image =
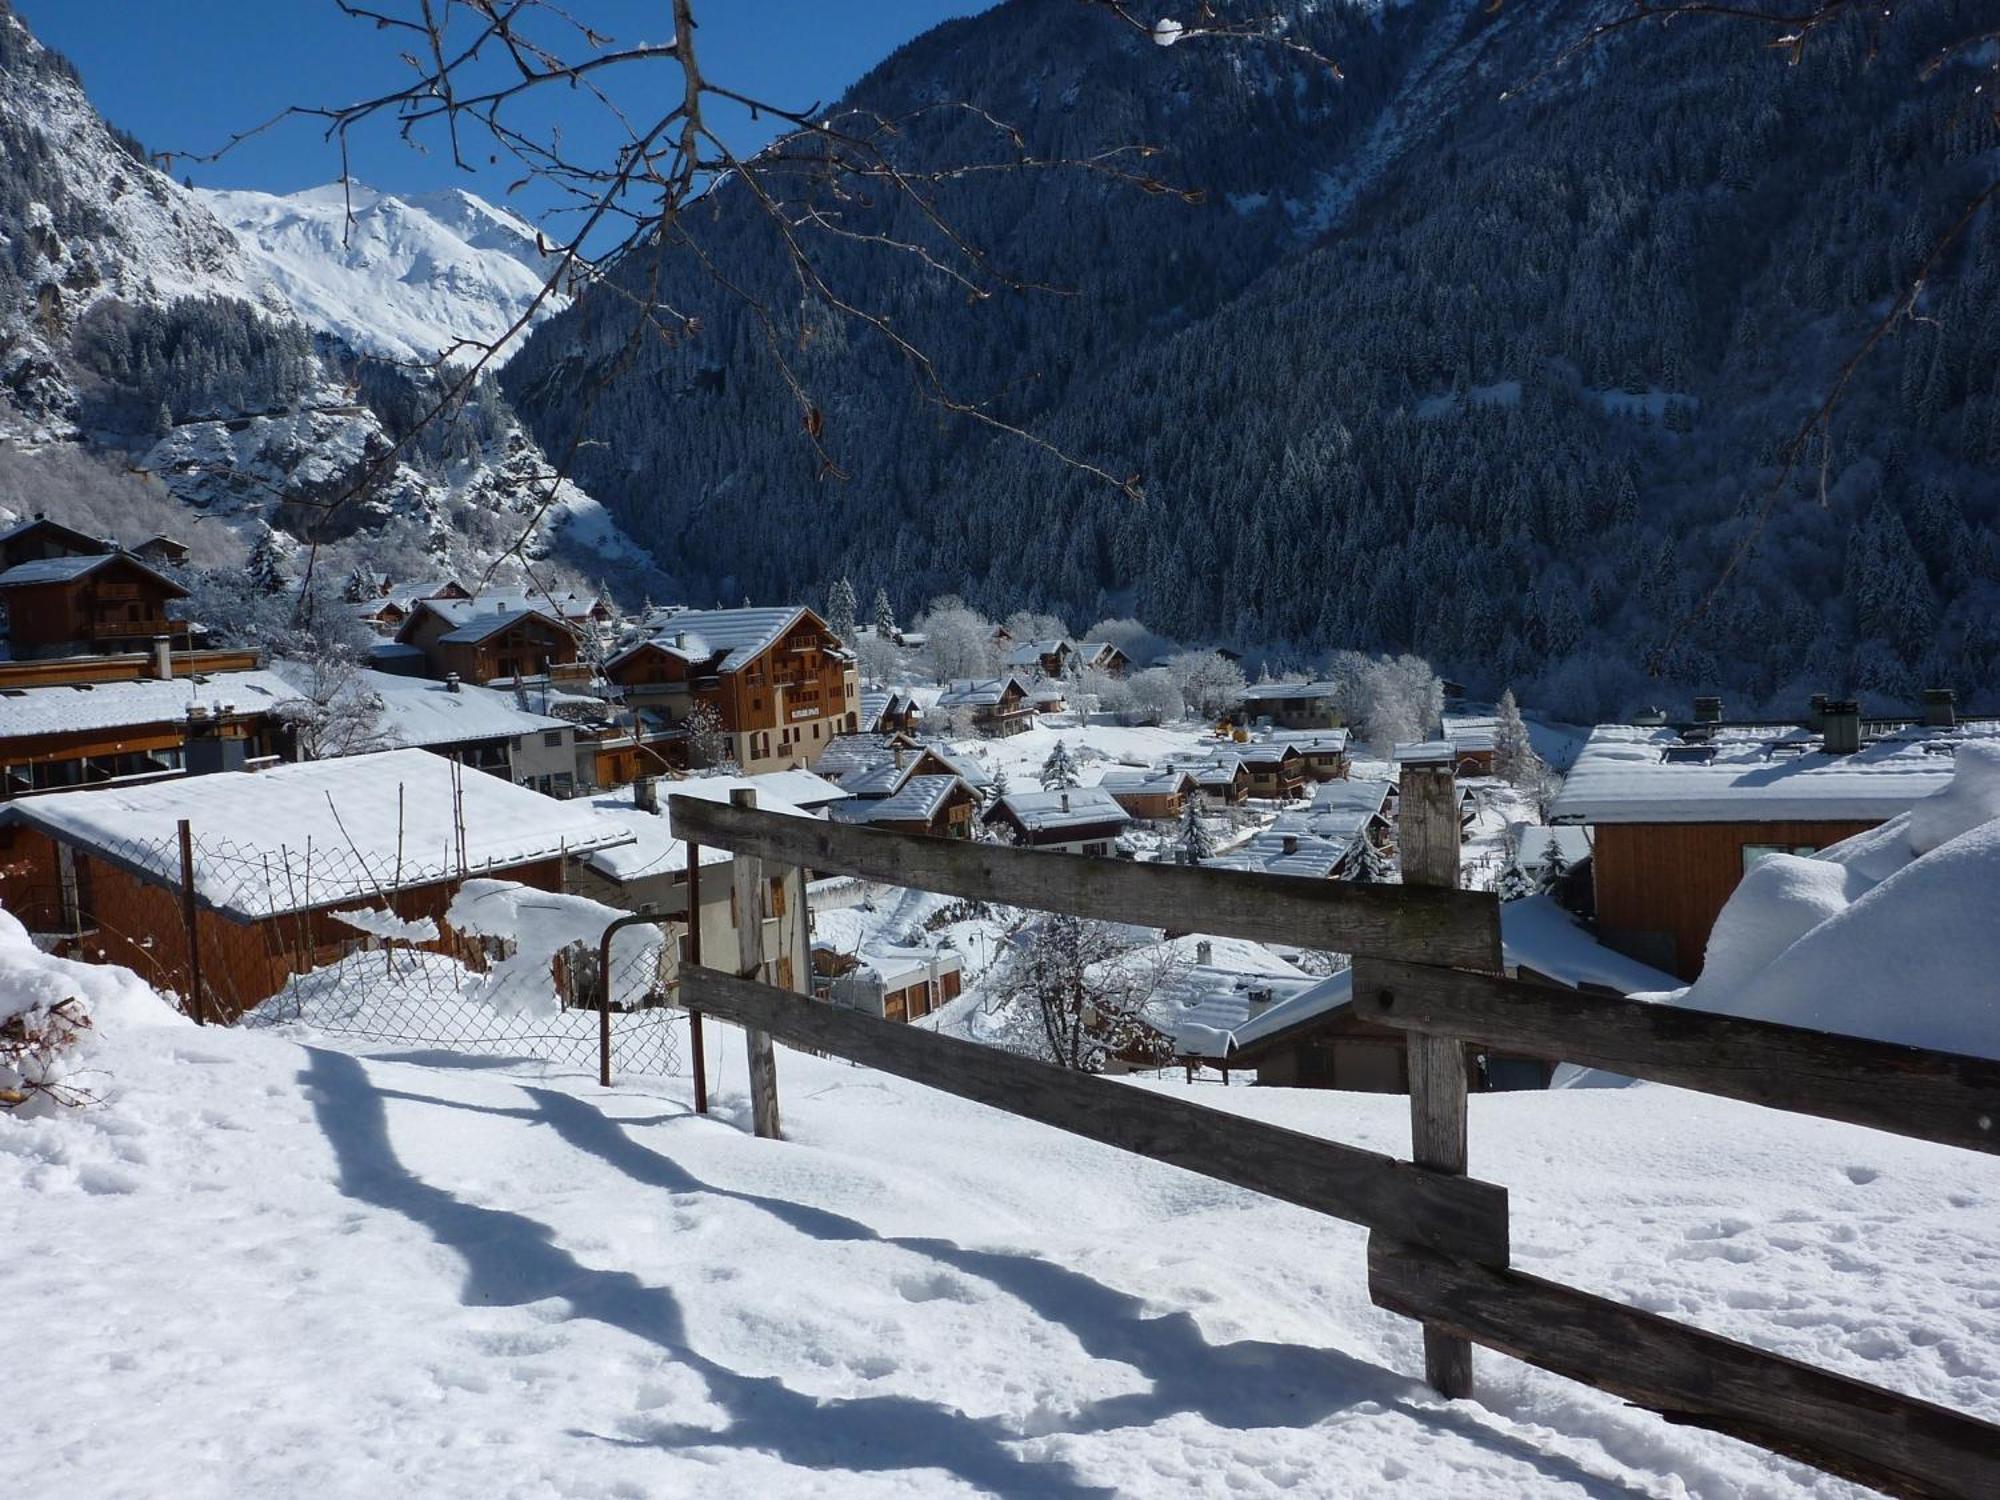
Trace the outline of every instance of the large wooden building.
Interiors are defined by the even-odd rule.
[[[671,617],[657,634],[624,649],[605,663],[605,674],[635,711],[651,711],[670,723],[683,724],[698,705],[711,707],[736,765],[746,773],[811,767],[834,737],[859,730],[859,685],[852,654],[816,613],[800,606],[686,612]]]
[[[128,652],[147,649],[157,637],[187,639],[187,623],[170,618],[168,605],[187,596],[188,589],[127,553],[114,551],[94,554],[56,556],[18,563],[0,574],[0,599],[8,614],[8,637],[14,658],[28,658]]]
[[[577,663],[581,652],[575,635],[565,624],[540,610],[520,608],[494,609],[480,600],[421,599],[396,634],[396,641],[423,651],[429,675],[441,679],[455,675],[463,682],[515,684],[534,679],[546,679]]]
[[[1878,825],[1950,782],[1955,744],[1968,735],[1993,735],[2000,725],[1904,724],[1866,738],[1852,703],[1833,705],[1820,730],[1799,726],[1698,726],[1685,734],[1668,727],[1598,726],[1574,764],[1552,808],[1552,822],[1592,826],[1591,866],[1596,918],[1604,943],[1688,981],[1699,976],[1715,919],[1749,866],[1772,854],[1809,854]]]

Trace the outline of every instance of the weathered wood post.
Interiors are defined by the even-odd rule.
[[[699,966],[703,963],[700,882],[700,846],[694,838],[688,838],[686,879],[688,931],[685,964]],[[703,1015],[691,1005],[688,1009],[690,1025],[690,1041],[695,1113],[705,1115],[708,1109]]]
[[[1417,1031],[1407,1035],[1413,1161],[1424,1167],[1463,1177],[1468,1167],[1466,1047],[1460,1039]],[[1454,773],[1448,761],[1442,764],[1406,763],[1401,771],[1398,838],[1404,884],[1456,889],[1460,882],[1460,829]],[[1424,1331],[1426,1378],[1435,1390],[1452,1399],[1471,1395],[1472,1359],[1470,1342],[1426,1324]],[[1491,953],[1491,968],[1500,970],[1500,953]]]
[[[739,976],[764,983],[763,923],[764,869],[762,861],[739,850],[731,851],[739,944]],[[781,1139],[781,1130],[773,1042],[768,1032],[746,1028],[749,1079],[754,1130],[759,1137]],[[755,789],[743,788],[731,792],[731,806],[747,810],[756,809]]]
[[[206,1009],[199,941],[198,914],[195,891],[193,849],[191,823],[183,818],[177,825],[181,871],[182,914],[184,923],[191,1011],[197,1025],[206,1025]]]

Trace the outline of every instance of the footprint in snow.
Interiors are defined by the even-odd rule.
[[[1878,1179],[1881,1174],[1878,1169],[1860,1166],[1849,1166],[1844,1169],[1844,1173],[1850,1182],[1856,1185],[1867,1185]]]

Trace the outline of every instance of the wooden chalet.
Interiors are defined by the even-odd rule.
[[[1819,730],[1803,725],[1693,726],[1685,733],[1668,727],[1609,725],[1595,728],[1550,810],[1552,823],[1590,825],[1593,905],[1604,943],[1688,981],[1699,976],[1715,918],[1749,867],[1772,854],[1808,854],[1877,826],[1950,782],[1956,746],[1969,738],[2000,734],[1992,721],[1959,725],[1948,711],[1935,723],[1904,723],[1864,736],[1858,707],[1850,701],[1827,704]]]
[[[1011,643],[1002,655],[1002,666],[1008,669],[1049,678],[1061,678],[1069,675],[1079,658],[1076,646],[1066,639],[1044,639]]]
[[[997,799],[984,815],[984,824],[1006,831],[1017,845],[1103,857],[1117,853],[1117,842],[1133,819],[1107,791],[1093,787],[1008,794]]]
[[[191,555],[190,547],[177,539],[163,534],[155,534],[129,549],[133,555],[155,567],[181,567],[187,564]]]
[[[1114,678],[1123,679],[1132,668],[1131,658],[1119,647],[1111,642],[1081,642],[1076,649],[1078,670],[1098,670]]]
[[[528,609],[487,609],[480,600],[421,599],[395,635],[398,643],[417,647],[424,653],[428,674],[443,680],[455,675],[463,682],[483,684],[540,678],[579,662],[580,652],[575,635],[561,622],[540,611]]]
[[[1188,764],[1184,767],[1194,779],[1196,793],[1207,807],[1217,809],[1237,806],[1247,799],[1250,793],[1250,772],[1239,757],[1232,753],[1225,753],[1210,761]]]
[[[922,718],[922,711],[914,695],[898,690],[869,689],[860,691],[857,723],[860,732],[866,734],[893,734],[914,735],[918,732]]]
[[[1276,727],[1299,730],[1339,728],[1342,720],[1337,704],[1339,689],[1335,683],[1322,681],[1259,682],[1244,690],[1242,713],[1246,720],[1268,719]]]
[[[1306,780],[1313,783],[1323,783],[1343,779],[1349,774],[1349,732],[1344,728],[1320,730],[1275,730],[1266,737],[1269,743],[1290,745],[1299,752],[1302,772]]]
[[[1247,796],[1261,800],[1292,800],[1303,796],[1306,783],[1305,758],[1294,745],[1283,742],[1254,742],[1236,746],[1233,753],[1245,769],[1248,780]]]
[[[903,774],[895,789],[882,796],[854,795],[828,809],[832,821],[863,824],[878,829],[942,837],[969,838],[973,835],[979,806],[977,794],[956,774],[919,773],[913,768]]]
[[[169,618],[168,604],[186,598],[189,590],[126,552],[54,556],[18,563],[0,574],[0,600],[7,608],[9,641],[16,658],[96,654],[150,649],[155,638],[188,638],[187,623]]]
[[[334,914],[355,908],[390,909],[401,918],[441,920],[464,876],[492,876],[551,891],[562,888],[564,855],[629,841],[628,831],[596,817],[587,803],[556,801],[495,777],[463,774],[441,757],[417,749],[23,798],[0,808],[0,900],[59,954],[129,966],[155,986],[186,993],[191,970],[185,902],[192,895],[203,993],[210,1015],[233,1019],[279,991],[292,976],[325,966],[373,941]],[[184,819],[192,829],[192,886],[185,888],[176,828]],[[449,952],[449,932],[427,947]]]
[[[991,736],[1005,736],[1024,731],[1033,726],[1035,708],[1029,687],[1018,675],[1010,674],[998,678],[953,680],[935,703],[938,714],[948,717],[962,711],[969,715],[973,728],[978,732]]]
[[[1166,822],[1182,818],[1187,802],[1198,794],[1194,776],[1185,768],[1167,767],[1153,770],[1116,770],[1105,772],[1099,783],[1100,788],[1111,795],[1133,818],[1146,821]]]
[[[815,944],[812,953],[814,997],[839,1008],[856,1010],[889,1021],[904,1022],[918,1020],[962,993],[962,957],[953,951],[871,945],[851,954],[825,944]]]
[[[621,651],[605,664],[605,674],[634,709],[654,711],[671,723],[682,723],[698,704],[712,706],[737,766],[747,773],[812,766],[835,736],[859,732],[860,692],[852,654],[816,613],[804,607],[747,608],[684,612],[671,617],[668,628]]]
[[[105,555],[117,550],[116,543],[108,539],[91,536],[37,514],[29,519],[0,530],[0,573],[25,563],[69,557],[83,557]]]

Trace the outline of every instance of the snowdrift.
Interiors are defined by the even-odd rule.
[[[1773,856],[1749,871],[1716,922],[1701,979],[1673,1000],[1687,1006],[1912,1045],[2000,1058],[2000,746],[1967,743],[1959,747],[1953,782],[1896,819],[1810,857]]]

